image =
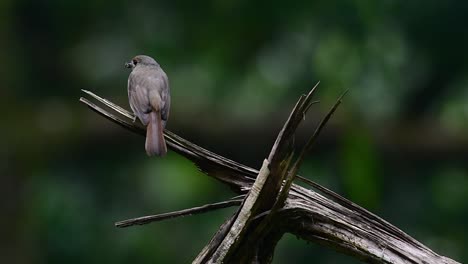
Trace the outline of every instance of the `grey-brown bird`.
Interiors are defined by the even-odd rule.
[[[166,74],[154,59],[145,55],[139,55],[134,57],[131,61],[125,64],[126,67],[132,69],[128,79],[128,94],[130,107],[142,123],[147,129],[145,147],[148,157],[153,155],[162,156],[167,153],[167,149],[163,134],[164,129],[169,116],[170,104],[170,92],[168,78]]]

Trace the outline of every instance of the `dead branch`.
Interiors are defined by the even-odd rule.
[[[165,219],[220,208],[225,205],[240,204],[239,210],[221,226],[212,239],[196,258],[193,263],[271,263],[275,245],[286,231],[309,241],[316,242],[370,263],[458,263],[453,260],[439,255],[399,229],[374,214],[320,185],[296,174],[306,152],[310,149],[316,138],[341,101],[341,97],[321,123],[311,138],[302,149],[298,157],[294,161],[294,133],[312,104],[311,99],[316,86],[306,95],[301,96],[279,135],[268,157],[259,171],[206,150],[166,130],[165,137],[169,148],[193,162],[201,171],[227,185],[235,192],[244,196],[242,202],[237,199],[203,207],[188,209],[176,212],[140,218],[117,224],[143,224],[149,221]],[[80,97],[80,101],[102,116],[136,134],[145,135],[145,130],[139,124],[133,123],[134,115],[121,107],[88,91],[84,92],[115,112],[110,113],[87,99]],[[291,183],[295,178],[303,181],[321,193]]]

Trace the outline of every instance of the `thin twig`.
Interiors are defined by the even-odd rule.
[[[195,207],[178,211],[160,214],[140,217],[121,221],[115,223],[115,226],[118,227],[123,228],[135,225],[142,225],[147,224],[152,222],[156,222],[172,218],[181,217],[185,216],[190,215],[198,214],[229,207],[241,205],[242,200],[237,199],[235,200],[229,200],[221,202],[203,205],[204,206]]]

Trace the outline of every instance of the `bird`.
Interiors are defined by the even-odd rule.
[[[167,147],[164,138],[163,131],[166,125],[169,116],[170,106],[170,90],[168,77],[156,60],[149,56],[143,55],[137,55],[130,61],[125,63],[125,67],[133,70],[129,74],[127,87],[130,106],[135,115],[135,121],[137,117],[146,128],[146,134],[145,149],[148,156],[164,156],[167,152]]]

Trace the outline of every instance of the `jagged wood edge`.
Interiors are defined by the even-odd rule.
[[[271,208],[277,201],[278,194],[284,187],[284,180],[287,174],[294,152],[294,136],[297,129],[300,124],[305,118],[305,114],[312,104],[312,97],[319,83],[317,83],[309,92],[307,95],[302,95],[299,99],[279,133],[271,150],[268,160],[271,171],[269,175],[263,175],[259,172],[258,180],[260,176],[268,178],[256,198],[255,205],[250,209],[249,214],[244,216],[241,213],[238,217],[242,216],[247,219],[245,224],[242,228],[244,233],[249,233],[248,237],[242,237],[241,231],[238,237],[230,237],[232,229],[223,241],[228,241],[228,243],[232,241],[232,245],[224,246],[221,244],[208,263],[229,262],[247,262],[252,259],[256,259],[261,262],[268,262],[271,257],[273,252],[265,252],[265,249],[257,247],[256,245],[269,244],[276,244],[276,241],[265,241],[266,237],[278,230],[271,232],[275,225],[271,224],[273,218],[273,214],[269,215],[259,223],[251,220],[257,215]],[[223,253],[223,258],[219,258],[217,254],[219,252]],[[280,235],[273,235],[279,239]],[[260,260],[257,258],[265,258]],[[251,255],[258,254],[255,256]]]
[[[276,203],[274,207],[272,208],[273,212],[277,209],[281,208],[284,204],[288,195],[294,179],[305,157],[305,154],[310,151],[310,149],[316,141],[322,130],[335,112],[338,107],[341,103],[343,98],[349,90],[346,90],[338,99],[326,115],[321,121],[317,127],[313,134],[302,149],[296,161],[289,170],[291,171],[286,175],[287,177],[285,180],[284,186],[281,190]],[[308,106],[304,111],[308,110],[310,106]],[[307,112],[303,112],[304,117]]]
[[[307,95],[301,96],[289,116],[278,135],[272,148],[268,160],[264,161],[261,169],[245,201],[240,208],[231,227],[219,244],[207,245],[207,247],[217,249],[210,255],[206,255],[198,256],[193,263],[240,263],[249,262],[258,256],[252,257],[258,251],[264,250],[257,247],[259,241],[265,238],[271,232],[265,227],[269,225],[263,221],[259,224],[251,221],[255,216],[270,208],[276,201],[272,198],[277,196],[293,155],[293,144],[295,132],[300,123],[304,120],[305,112],[310,108],[312,97],[318,85],[318,82]],[[264,252],[262,255],[266,255],[268,258],[272,255]],[[249,235],[246,238],[247,231]]]
[[[262,234],[268,234],[274,226],[273,223],[276,217],[276,213],[283,207],[294,179],[307,151],[309,151],[312,145],[317,140],[318,136],[338,107],[347,91],[345,91],[337,100],[331,109],[321,121],[311,137],[301,151],[295,162],[290,166],[292,158],[292,150],[289,157],[285,157],[288,153],[282,156],[284,160],[278,163],[285,165],[281,169],[281,178],[278,182],[282,183],[281,189],[276,190],[279,192],[273,197],[276,197],[270,207],[267,214],[261,213],[253,217],[252,220],[258,220],[262,216],[266,216],[258,225],[252,233],[256,234],[250,238],[252,244],[258,244],[260,239],[262,239]],[[298,100],[299,108],[293,110],[283,129],[280,133],[276,142],[278,142],[280,138],[283,140],[293,140],[295,132],[300,123],[304,120],[308,110],[310,109],[312,96],[316,89],[319,83],[317,83],[303,100]],[[288,130],[288,138],[283,138],[283,130]],[[270,157],[276,154],[272,152],[277,148],[273,147]]]

